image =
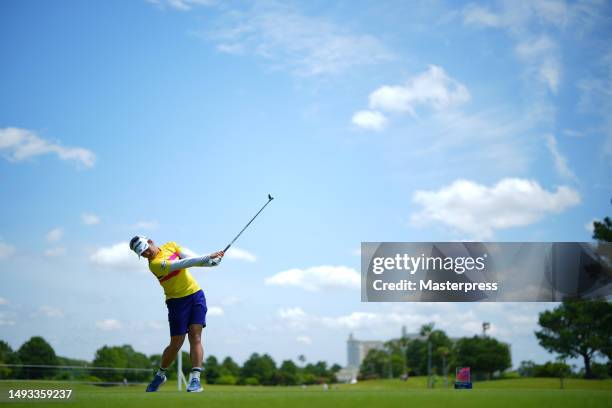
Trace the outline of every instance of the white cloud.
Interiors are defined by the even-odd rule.
[[[223,299],[219,302],[224,306],[232,306],[237,304],[241,301],[240,300],[238,297],[234,296],[230,296],[228,297]]]
[[[538,316],[534,314],[527,315],[521,314],[509,314],[508,318],[511,323],[519,325],[530,326],[535,326],[538,322]]]
[[[488,239],[492,237],[495,230],[528,225],[536,222],[548,214],[555,214],[580,203],[581,198],[578,192],[566,186],[559,187],[553,192],[545,191],[536,181],[506,177],[490,188],[468,180],[458,180],[436,191],[416,191],[413,196],[413,202],[422,206],[422,210],[412,215],[411,220],[413,224],[418,226],[433,223],[439,223],[453,228],[462,233],[468,233],[475,239]]]
[[[2,242],[0,242],[0,259],[4,259],[8,258],[14,254],[16,250],[16,248],[12,245]]]
[[[0,305],[4,305],[10,303],[8,300],[2,297],[0,297]]]
[[[57,257],[65,254],[66,253],[66,249],[63,247],[53,247],[55,248],[50,248],[44,251],[45,256],[50,257]]]
[[[559,175],[565,178],[573,181],[577,181],[577,178],[573,172],[572,172],[567,163],[567,159],[559,150],[557,141],[554,136],[550,134],[546,136],[547,146],[550,152],[553,157],[556,169]]]
[[[9,318],[6,318],[3,313],[0,313],[0,326],[10,326],[15,325],[15,321]]]
[[[356,288],[360,287],[361,278],[358,272],[351,268],[343,266],[318,266],[305,269],[292,269],[280,272],[272,276],[265,279],[265,285],[290,286],[299,287],[311,291],[317,291],[323,288],[332,288],[336,287],[351,288]]]
[[[279,310],[278,313],[279,317],[283,318],[296,319],[301,319],[306,317],[306,313],[300,308],[299,307],[296,307],[292,308],[284,308]]]
[[[296,339],[297,342],[300,343],[307,345],[311,345],[312,344],[312,340],[310,337],[306,336],[298,336]]]
[[[529,73],[548,86],[553,93],[557,92],[561,81],[562,67],[557,43],[552,40],[548,35],[541,35],[537,38],[528,38],[521,42],[516,46],[515,51],[520,60],[527,64],[527,68]]]
[[[140,272],[147,272],[146,262],[141,259],[129,248],[129,242],[121,242],[107,247],[101,247],[95,250],[90,256],[90,261],[98,266],[109,267],[115,269],[139,271]]]
[[[47,233],[46,236],[46,240],[49,242],[56,242],[62,239],[64,233],[63,229],[58,227],[59,228],[55,228]]]
[[[209,6],[217,3],[217,0],[146,0],[147,2],[156,6],[160,8],[168,7],[175,10],[184,11],[188,11],[192,10],[195,6]]]
[[[434,172],[439,177],[445,173],[449,176],[454,175],[457,168],[461,168],[464,174],[480,173],[482,168],[487,168],[494,177],[498,177],[513,174],[520,176],[529,172],[530,166],[534,159],[534,153],[541,149],[541,128],[554,120],[554,112],[547,104],[539,103],[531,106],[521,107],[506,105],[491,107],[472,113],[466,108],[439,110],[433,110],[428,114],[422,115],[416,120],[403,121],[401,129],[404,137],[393,140],[394,146],[390,154],[394,160],[408,162],[425,169],[425,173],[421,173],[424,177]]]
[[[438,314],[397,313],[395,312],[379,313],[369,312],[353,312],[349,314],[335,317],[323,316],[317,316],[308,314],[298,307],[292,308],[283,308],[278,311],[277,315],[284,324],[290,329],[298,331],[309,330],[311,325],[316,325],[334,329],[345,329],[349,330],[366,329],[370,330],[390,325],[394,325],[397,327],[404,325],[411,327],[418,327],[433,320],[440,318]]]
[[[298,307],[292,308],[283,308],[279,310],[277,314],[280,319],[287,323],[288,327],[295,330],[303,330],[307,329],[308,324],[311,320],[310,316],[307,315],[302,309]]]
[[[563,29],[573,23],[575,30],[583,30],[591,25],[595,18],[593,12],[597,6],[585,6],[576,4],[569,7],[562,1],[539,0],[530,2],[497,2],[498,8],[494,11],[488,8],[471,4],[465,7],[463,11],[463,20],[466,25],[500,28],[506,30],[517,43],[515,50],[517,57],[525,63],[529,76],[535,78],[546,85],[552,93],[556,93],[560,85],[563,68],[560,55],[559,45],[543,32],[550,32],[550,28]]]
[[[594,218],[590,220],[592,221],[587,222],[584,226],[586,231],[588,231],[591,237],[594,232],[594,222],[599,222],[600,220],[596,218]]]
[[[370,65],[390,60],[392,55],[377,38],[371,35],[353,33],[324,18],[304,15],[286,5],[264,4],[260,3],[254,5],[250,10],[244,11],[230,10],[217,25],[219,27],[208,36],[217,42],[217,49],[223,53],[253,55],[270,60],[277,68],[286,69],[299,76],[308,77],[341,73],[356,67]]]
[[[584,138],[587,132],[583,131],[578,131],[571,129],[564,129],[563,132],[564,135],[568,137],[575,138]]]
[[[425,72],[410,78],[402,85],[385,85],[372,92],[369,97],[369,105],[371,109],[377,109],[390,112],[398,112],[416,114],[416,107],[421,106],[438,111],[463,104],[470,100],[470,94],[466,86],[458,81],[448,76],[442,67],[431,65]]]
[[[59,308],[46,305],[44,305],[39,308],[39,312],[45,316],[51,318],[62,318],[65,316],[64,315],[63,311]]]
[[[46,140],[38,136],[35,132],[25,129],[8,127],[0,129],[0,152],[4,152],[5,157],[10,161],[16,162],[40,155],[50,154],[54,154],[62,160],[72,160],[77,162],[86,167],[93,167],[95,163],[96,158],[94,153],[87,149],[76,147],[64,147],[57,143]]]
[[[154,221],[140,221],[131,226],[132,229],[137,230],[156,230],[158,227],[158,222],[153,220]]]
[[[377,327],[385,326],[391,324],[396,325],[396,327],[400,327],[405,324],[408,327],[418,327],[435,319],[434,315],[430,316],[413,314],[389,313],[353,312],[347,315],[335,317],[325,317],[321,318],[321,322],[326,326],[332,328],[341,328],[355,330],[365,328],[371,329]]]
[[[147,328],[149,328],[155,330],[160,330],[167,329],[168,325],[168,323],[167,322],[157,321],[147,321],[145,324]]]
[[[207,314],[211,316],[222,316],[224,313],[223,309],[221,307],[213,306],[214,307],[209,307],[208,310]]]
[[[111,331],[118,330],[122,328],[122,326],[121,322],[116,319],[108,319],[97,321],[96,323],[96,327],[101,330],[107,331]]]
[[[329,327],[340,327],[353,330],[364,327],[370,327],[382,324],[390,318],[393,314],[386,315],[381,315],[377,313],[367,312],[354,312],[348,315],[336,317],[323,317],[322,322]]]
[[[601,150],[602,154],[606,158],[612,163],[612,118],[609,113],[612,109],[612,68],[612,50],[603,55],[597,63],[597,68],[606,73],[602,76],[598,77],[590,77],[584,78],[578,81],[577,86],[580,92],[580,99],[578,103],[578,109],[591,115],[596,114],[599,118],[601,122],[601,128],[595,133],[601,133],[603,137],[603,142]]]
[[[81,219],[84,225],[95,225],[99,224],[101,220],[100,220],[99,216],[92,214],[85,213],[81,215]]]
[[[256,257],[255,255],[243,249],[236,247],[231,247],[225,256],[225,258],[232,259],[240,260],[248,262],[255,262],[257,258]]]
[[[492,27],[498,27],[502,26],[503,22],[501,18],[496,14],[483,7],[473,5],[469,5],[463,10],[464,23],[468,25],[476,25]]]
[[[500,1],[496,2],[497,5],[496,10],[474,4],[470,4],[463,9],[463,20],[464,24],[469,25],[507,29],[514,33],[520,33],[526,30],[527,26],[534,25],[551,26],[560,28],[565,26],[573,19],[577,19],[581,11],[577,8],[568,8],[563,1],[547,0],[540,0],[527,2]]]
[[[550,37],[546,35],[542,35],[536,39],[531,39],[527,41],[522,42],[517,45],[515,49],[516,54],[521,58],[525,59],[529,59],[536,58],[542,55],[544,55],[557,50],[558,46]]]
[[[382,131],[386,126],[388,121],[386,117],[381,113],[377,111],[362,110],[355,113],[352,117],[351,122],[355,125],[362,128],[377,131]]]

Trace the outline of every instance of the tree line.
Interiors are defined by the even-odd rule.
[[[461,338],[454,341],[442,330],[434,329],[434,323],[421,326],[420,336],[416,338],[409,338],[405,337],[384,343],[384,349],[370,350],[360,366],[359,375],[361,379],[386,378],[398,378],[410,376],[435,375],[447,376],[450,372],[453,376],[455,367],[471,366],[472,374],[478,378],[492,378],[495,372],[502,372],[511,367],[511,357],[509,345],[488,336],[484,337],[478,336]]]
[[[38,379],[77,380],[97,382],[146,382],[160,365],[161,354],[146,355],[133,349],[131,345],[115,346],[104,346],[97,350],[93,361],[78,360],[57,356],[53,348],[43,337],[35,336],[26,341],[18,350],[13,351],[9,344],[0,339],[0,365],[0,379]],[[336,373],[342,368],[337,364],[330,366],[324,361],[306,364],[303,355],[299,358],[301,366],[289,359],[282,361],[279,366],[269,354],[253,353],[241,366],[228,356],[221,360],[210,354],[206,359],[203,366],[202,379],[209,384],[240,385],[291,385],[333,383],[337,382]],[[189,353],[181,352],[183,372],[187,378],[191,369]],[[168,378],[176,378],[177,372],[176,360],[168,369]],[[70,370],[62,369],[61,365],[79,367]],[[40,365],[52,367],[27,367]],[[113,367],[118,370],[106,370]]]
[[[612,304],[604,299],[584,301],[567,299],[554,309],[545,311],[539,314],[538,324],[541,328],[534,333],[540,345],[548,351],[557,355],[557,360],[538,365],[531,361],[523,361],[516,372],[503,374],[511,365],[511,355],[509,345],[488,336],[477,336],[460,338],[454,341],[442,330],[434,329],[434,323],[422,326],[419,338],[401,338],[386,342],[383,349],[373,349],[368,352],[359,369],[360,379],[387,378],[395,378],[418,375],[453,375],[455,367],[471,367],[472,375],[477,379],[491,379],[495,374],[500,375],[563,377],[575,376],[600,379],[612,377]],[[582,369],[573,369],[566,361],[571,358],[581,358],[584,364]]]
[[[419,337],[394,339],[385,343],[383,350],[370,350],[360,366],[359,375],[360,379],[389,378],[420,375],[453,375],[455,367],[471,366],[474,379],[486,379],[499,375],[601,378],[612,377],[612,303],[604,300],[583,301],[565,300],[556,308],[540,313],[538,322],[541,328],[534,333],[542,347],[557,355],[557,360],[540,365],[530,361],[523,361],[516,372],[506,372],[511,366],[510,346],[490,336],[474,336],[453,340],[443,330],[435,329],[432,323],[421,328]],[[5,342],[0,339],[0,378],[78,380],[97,382],[147,382],[160,363],[161,354],[147,355],[133,349],[131,345],[115,346],[104,346],[97,350],[93,362],[57,356],[51,345],[41,336],[31,338],[15,351]],[[270,355],[254,353],[241,366],[228,356],[221,360],[210,354],[204,362],[203,379],[210,384],[269,385],[292,385],[326,383],[334,383],[341,368],[337,363],[330,367],[325,361],[306,364],[302,355],[299,359],[300,366],[291,360],[284,360],[278,365]],[[567,358],[581,358],[585,365],[577,371],[567,364]],[[182,353],[182,365],[187,377],[191,366],[188,353]],[[170,378],[177,376],[176,360],[168,370]],[[65,370],[55,366],[74,366],[80,368]],[[43,368],[33,367],[38,365],[51,366]],[[119,368],[122,370],[108,370],[104,368]]]

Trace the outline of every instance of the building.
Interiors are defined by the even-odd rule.
[[[347,366],[337,373],[336,377],[342,382],[348,382],[352,383],[356,382],[360,366],[370,350],[384,350],[384,341],[375,340],[365,341],[355,339],[352,333],[350,333],[347,343]],[[401,337],[412,339],[419,337],[419,334],[407,334],[405,325],[402,328]]]
[[[351,332],[347,341],[347,367],[350,368],[351,367],[358,368],[365,357],[370,350],[384,350],[384,341],[364,341],[356,340]]]

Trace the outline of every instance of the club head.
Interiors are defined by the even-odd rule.
[[[274,199],[270,194],[268,194],[268,198],[270,201]]]

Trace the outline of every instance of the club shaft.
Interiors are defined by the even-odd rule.
[[[272,200],[273,199],[269,199],[263,206],[253,217],[245,226],[235,237],[225,248],[222,252],[226,252],[230,247],[238,238],[244,231],[263,210]]]

